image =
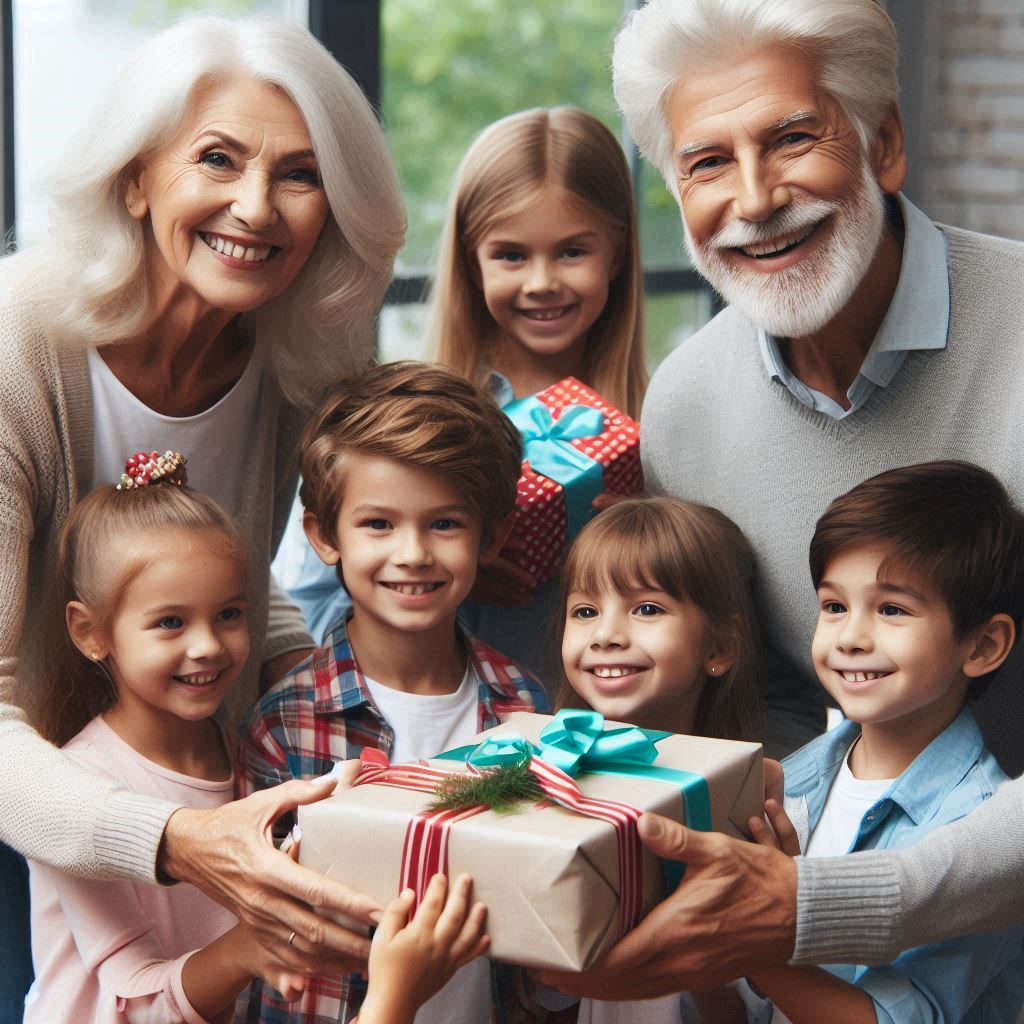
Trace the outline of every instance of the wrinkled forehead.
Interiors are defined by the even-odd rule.
[[[666,97],[664,108],[674,153],[691,153],[702,148],[734,144],[737,138],[759,138],[766,132],[803,119],[827,122],[845,118],[839,106],[822,86],[817,58],[805,50],[783,45],[776,45],[754,51],[736,60],[712,60],[693,69],[677,81]]]

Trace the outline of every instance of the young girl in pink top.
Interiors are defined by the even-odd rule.
[[[250,655],[246,606],[247,572],[243,544],[233,522],[211,499],[184,486],[184,457],[170,453],[133,456],[119,485],[98,487],[74,508],[60,540],[61,607],[54,610],[52,664],[38,722],[39,730],[82,767],[121,782],[129,793],[160,797],[174,804],[209,809],[233,799],[233,760],[214,714]],[[31,863],[32,946],[36,981],[26,1000],[25,1024],[110,1024],[127,1021],[160,1024],[230,1021],[236,996],[257,972],[298,995],[303,979],[277,969],[263,949],[233,916],[191,886],[158,887],[132,882],[100,882],[68,876],[39,864]]]

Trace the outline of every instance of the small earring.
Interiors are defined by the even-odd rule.
[[[716,674],[717,672],[717,666],[710,666],[709,670],[712,675]]]
[[[98,651],[93,651],[91,654],[92,659],[95,660],[99,660],[100,658],[100,652]]]

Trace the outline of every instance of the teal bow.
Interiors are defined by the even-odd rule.
[[[434,759],[463,761],[478,768],[489,768],[520,761],[529,756],[540,757],[574,777],[581,772],[632,777],[663,782],[676,786],[683,795],[685,824],[692,829],[711,830],[710,798],[706,778],[689,771],[658,766],[652,763],[657,757],[656,744],[671,733],[626,726],[605,729],[603,715],[593,711],[577,709],[562,709],[542,732],[538,747],[519,734],[507,733],[490,737],[478,745],[468,745],[441,753]]]
[[[557,420],[537,398],[533,396],[508,403],[503,410],[523,436],[525,457],[533,470],[561,484],[564,488],[567,514],[567,540],[571,540],[594,513],[593,501],[603,490],[603,466],[570,444],[571,440],[597,436],[605,431],[605,417],[600,411],[586,406],[575,405],[565,408]]]
[[[491,737],[477,745],[468,745],[441,753],[434,759],[463,761],[478,768],[488,768],[521,761],[532,756],[540,757],[574,777],[581,771],[665,782],[679,788],[683,798],[684,823],[688,828],[710,831],[712,826],[709,789],[706,779],[698,773],[658,766],[652,763],[657,757],[656,743],[672,734],[629,726],[605,728],[603,716],[597,712],[579,709],[562,709],[541,733],[539,748],[519,734],[507,733]],[[677,861],[661,861],[667,892],[673,891],[682,880],[686,865]]]
[[[539,756],[574,777],[581,771],[593,771],[623,765],[652,765],[658,755],[655,743],[671,734],[664,732],[645,731],[633,726],[605,728],[603,715],[593,711],[574,709],[563,709],[541,733]]]

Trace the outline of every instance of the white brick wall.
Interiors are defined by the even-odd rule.
[[[1024,0],[933,0],[937,92],[930,103],[929,156],[924,177],[925,204],[933,218],[980,231],[1024,240]]]

